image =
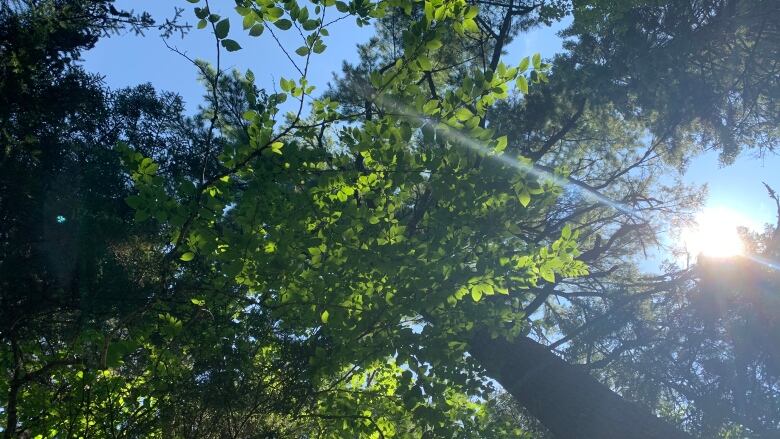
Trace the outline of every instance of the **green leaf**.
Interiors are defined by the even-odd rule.
[[[309,54],[310,53],[310,49],[309,48],[305,46],[302,46],[295,50],[295,53],[301,56],[305,56]]]
[[[302,25],[303,29],[307,31],[311,31],[315,29],[320,26],[320,21],[318,20],[306,20]]]
[[[571,226],[568,224],[566,224],[562,230],[561,232],[561,236],[566,239],[569,239],[571,236],[572,231],[571,230]]]
[[[251,28],[255,23],[255,18],[253,14],[246,14],[243,18],[242,22],[242,26],[244,30]]]
[[[516,88],[524,94],[528,94],[529,90],[528,82],[525,76],[519,75],[516,81]]]
[[[254,25],[253,25],[249,31],[249,35],[254,37],[259,36],[263,33],[264,29],[264,28],[263,24],[258,23]]]
[[[472,286],[472,295],[473,295],[475,291],[479,291],[480,297],[483,295],[491,295],[495,294],[495,292],[493,286],[489,284],[485,283],[479,283]]]
[[[287,30],[291,28],[292,27],[292,23],[290,20],[286,19],[281,19],[274,22],[274,25],[278,28],[282,30]]]
[[[481,289],[476,286],[475,286],[471,288],[471,295],[472,299],[474,302],[478,302],[481,300],[483,293]]]
[[[269,19],[274,20],[275,20],[283,16],[284,12],[281,8],[276,7],[272,7],[265,10],[265,14],[267,15]]]
[[[495,152],[499,153],[503,152],[506,148],[508,144],[508,139],[506,135],[498,138],[496,147],[494,149]]]
[[[530,60],[529,57],[524,57],[520,62],[519,66],[518,64],[518,69],[519,73],[521,73],[525,72],[528,68],[530,64]]]
[[[455,112],[455,117],[460,121],[465,121],[469,119],[473,116],[473,114],[468,108],[462,107]]]
[[[196,17],[200,19],[205,19],[209,14],[208,8],[205,8],[195,7],[194,10]]]
[[[143,210],[136,210],[134,217],[135,221],[142,222],[148,219],[150,215],[147,211]]]
[[[555,275],[553,271],[550,267],[544,265],[539,268],[539,272],[541,277],[548,282],[553,283],[555,282]]]
[[[327,324],[329,319],[329,312],[326,310],[322,312],[321,316],[321,320],[323,324]]]
[[[532,58],[534,68],[536,69],[540,69],[541,67],[541,56],[539,53],[535,53]]]
[[[309,16],[308,8],[307,7],[303,7],[296,18],[296,20],[300,22],[301,23],[303,23],[308,20]]]
[[[180,258],[182,261],[186,262],[190,261],[194,259],[195,255],[193,252],[186,252],[182,254]]]
[[[125,200],[128,205],[129,206],[134,209],[138,209],[141,206],[142,202],[142,198],[136,195],[134,195],[126,198]]]
[[[237,51],[241,49],[241,46],[235,41],[231,39],[225,39],[221,41],[222,46],[228,51],[231,52]]]
[[[207,21],[204,19],[200,19],[197,25],[197,29],[204,29],[207,25]]]
[[[229,19],[226,18],[218,22],[215,27],[215,33],[216,37],[220,39],[224,39],[228,35],[230,27]]]
[[[427,115],[433,115],[439,112],[439,103],[441,103],[437,100],[433,99],[425,103],[423,107],[423,112]]]
[[[476,23],[477,22],[473,19],[466,19],[462,21],[463,27],[463,29],[467,32],[473,33],[477,33],[479,32],[479,28]]]
[[[442,46],[442,42],[438,39],[434,39],[427,42],[426,43],[426,48],[430,50],[434,50],[438,49]]]
[[[120,342],[115,342],[108,345],[105,356],[105,366],[108,368],[113,368],[118,366],[121,364],[123,356],[126,352],[126,347]]]
[[[429,59],[424,56],[422,56],[417,58],[417,62],[420,68],[425,71],[433,69]]]
[[[531,200],[531,196],[529,192],[524,188],[518,195],[518,199],[521,204],[523,207],[527,207],[529,204]]]
[[[319,41],[320,40],[316,41],[314,46],[313,49],[314,53],[320,54],[321,53],[326,49],[326,45]]]

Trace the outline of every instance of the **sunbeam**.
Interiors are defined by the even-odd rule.
[[[436,123],[437,132],[443,135],[454,144],[462,145],[484,157],[498,161],[512,168],[552,182],[562,187],[573,188],[589,200],[611,208],[632,218],[644,222],[639,213],[623,203],[618,202],[594,190],[565,178],[556,175],[536,165],[523,162],[503,153],[497,154],[480,142],[442,123]],[[424,124],[434,123],[432,119],[418,113],[409,107],[398,102],[389,99],[382,95],[372,96],[378,102],[399,111],[403,115],[415,119]],[[738,254],[768,268],[780,271],[780,264],[764,258],[744,252],[741,245],[732,244],[728,249],[720,249],[729,251],[729,255]],[[715,240],[720,241],[724,236],[716,236]]]
[[[743,256],[752,261],[762,265],[773,270],[780,271],[780,263],[755,255],[745,254]]]
[[[495,160],[515,169],[552,182],[557,185],[563,187],[573,188],[589,200],[611,208],[634,219],[645,222],[639,213],[623,203],[618,202],[586,186],[558,176],[553,173],[534,164],[528,164],[502,153],[498,155],[480,142],[442,123],[436,123],[436,130],[453,143],[461,145],[487,158]],[[381,104],[399,110],[403,115],[417,120],[424,124],[434,123],[432,119],[418,113],[406,105],[380,95],[371,96]]]

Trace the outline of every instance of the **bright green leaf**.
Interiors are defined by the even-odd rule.
[[[521,73],[525,72],[528,68],[530,64],[530,60],[529,57],[524,57],[520,62],[518,66],[518,72]]]
[[[518,195],[518,199],[521,204],[523,207],[527,207],[529,204],[531,200],[531,196],[529,192],[524,188]]]
[[[522,92],[524,94],[528,94],[529,90],[528,82],[524,75],[519,75],[517,78],[516,82],[516,86],[518,90]]]
[[[442,42],[438,39],[434,39],[427,42],[426,43],[426,48],[430,50],[434,50],[438,49],[442,46]]]
[[[535,69],[540,69],[541,67],[541,56],[539,53],[535,53],[532,57],[533,65]]]

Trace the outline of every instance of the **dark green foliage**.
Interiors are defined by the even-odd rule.
[[[99,37],[126,27],[140,31],[153,25],[150,17],[116,11],[108,0],[59,2],[11,2],[0,9],[0,71],[2,155],[0,161],[0,362],[4,378],[0,400],[5,436],[236,437],[532,437],[549,434],[510,402],[496,397],[487,369],[554,432],[588,431],[601,438],[633,426],[603,425],[627,415],[648,438],[679,433],[601,386],[584,369],[689,430],[715,436],[725,427],[771,435],[775,424],[770,379],[776,379],[775,337],[759,333],[775,321],[755,311],[774,306],[753,296],[759,287],[695,295],[687,291],[688,274],[670,271],[656,278],[640,274],[632,258],[657,238],[659,224],[688,214],[701,200],[696,190],[663,183],[666,173],[683,165],[699,142],[721,146],[727,159],[740,144],[771,147],[776,93],[772,67],[775,10],[767,2],[575,2],[570,52],[547,63],[539,54],[509,65],[500,60],[505,46],[524,30],[562,18],[570,9],[566,2],[502,4],[403,0],[304,3],[235,1],[244,32],[256,36],[268,30],[298,32],[302,40],[287,51],[301,77],[280,78],[279,92],[268,96],[254,85],[254,73],[230,72],[196,61],[206,92],[205,102],[194,117],[184,117],[181,99],[146,85],[113,92],[71,63]],[[351,14],[358,24],[378,23],[379,37],[360,49],[362,59],[321,100],[304,76],[310,59],[328,47],[324,10]],[[199,23],[226,52],[242,49],[231,37],[240,30],[234,15],[216,15],[205,0],[192,0]],[[522,382],[543,364],[561,380],[535,387]],[[610,404],[588,407],[588,394],[570,394],[582,388]],[[578,366],[566,364],[534,340],[546,342]],[[280,105],[288,99],[300,110],[280,118]],[[764,388],[743,399],[737,397],[747,384]],[[739,279],[718,279],[718,284],[740,285]],[[700,417],[679,418],[684,408]],[[724,338],[723,327],[741,329]]]
[[[564,34],[574,38],[568,48],[584,79],[609,99],[623,107],[639,109],[646,116],[654,115],[658,121],[652,125],[656,135],[661,135],[665,130],[695,127],[697,143],[721,149],[723,162],[730,163],[744,147],[774,150],[778,142],[777,126],[780,109],[777,59],[780,55],[780,8],[774,0],[641,1],[596,1],[574,1],[574,25]]]
[[[616,359],[603,373],[635,398],[657,407],[665,414],[687,424],[703,437],[738,437],[773,438],[780,432],[779,392],[777,386],[780,379],[780,319],[780,304],[777,293],[780,283],[777,269],[766,265],[765,261],[776,261],[778,254],[777,228],[769,228],[764,235],[745,236],[750,252],[764,262],[738,257],[724,259],[700,257],[691,281],[679,285],[676,292],[649,307],[633,325],[642,334],[642,344],[633,346],[631,355]]]

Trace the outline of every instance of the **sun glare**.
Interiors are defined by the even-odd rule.
[[[739,226],[749,226],[748,221],[740,215],[732,210],[721,208],[709,208],[701,212],[696,219],[696,223],[682,232],[681,237],[689,255],[694,257],[701,255],[712,257],[729,257],[744,254],[744,244],[737,231]]]

